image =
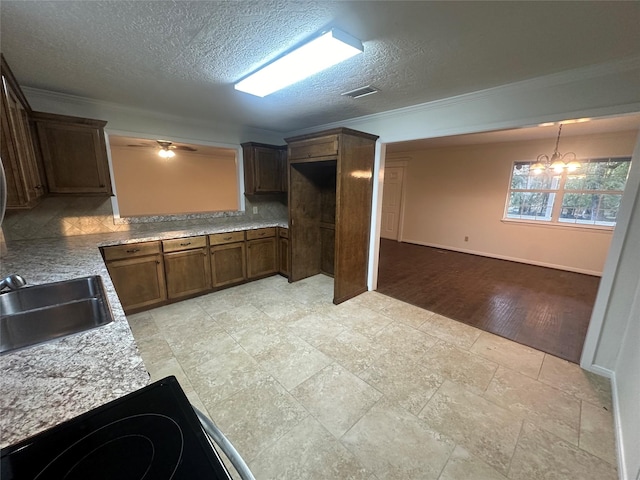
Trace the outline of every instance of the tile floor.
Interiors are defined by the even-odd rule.
[[[368,292],[338,306],[331,304],[333,280],[320,275],[291,284],[279,275],[128,317],[152,381],[175,374],[193,404],[209,415],[240,451],[257,479],[363,479],[367,480],[416,479],[464,480],[617,479],[610,387],[608,380],[582,371],[579,366],[374,292]]]

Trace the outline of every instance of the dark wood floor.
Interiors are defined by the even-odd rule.
[[[504,337],[575,363],[579,361],[600,278],[592,276],[405,243],[381,239],[378,284],[378,292]]]

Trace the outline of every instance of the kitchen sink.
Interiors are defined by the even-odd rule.
[[[91,276],[64,281],[26,287],[0,294],[0,353],[4,353],[67,336],[104,325],[114,321],[107,299],[101,276]]]

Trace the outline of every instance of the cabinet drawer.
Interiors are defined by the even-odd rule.
[[[302,159],[318,157],[332,156],[336,156],[338,152],[338,135],[330,135],[307,140],[303,140],[289,144],[288,151],[289,159]]]
[[[156,241],[151,242],[146,242],[115,246],[107,247],[103,247],[104,257],[106,261],[120,259],[150,255],[161,253],[161,249],[160,242]]]
[[[206,236],[200,236],[196,237],[189,237],[162,241],[163,250],[165,253],[192,249],[206,247]]]
[[[264,228],[252,230],[248,230],[246,233],[247,235],[247,240],[262,239],[262,238],[275,237],[276,231],[276,227],[272,227],[268,228]]]
[[[245,231],[240,231],[236,232],[232,232],[216,234],[209,234],[209,242],[211,246],[215,245],[219,245],[228,243],[241,242],[245,240]]]
[[[289,238],[289,233],[288,228],[278,227],[278,236],[281,238]]]

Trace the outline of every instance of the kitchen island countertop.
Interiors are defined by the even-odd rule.
[[[124,232],[7,242],[7,255],[2,258],[1,271],[2,277],[15,272],[23,276],[29,284],[39,284],[98,274],[102,277],[114,318],[113,323],[88,331],[0,356],[0,446],[5,447],[145,386],[150,379],[139,353],[125,315],[99,251],[99,246],[104,246],[277,226],[287,227],[286,222],[237,222],[232,225],[201,227],[188,230],[170,231],[170,225],[158,225],[146,232]]]

